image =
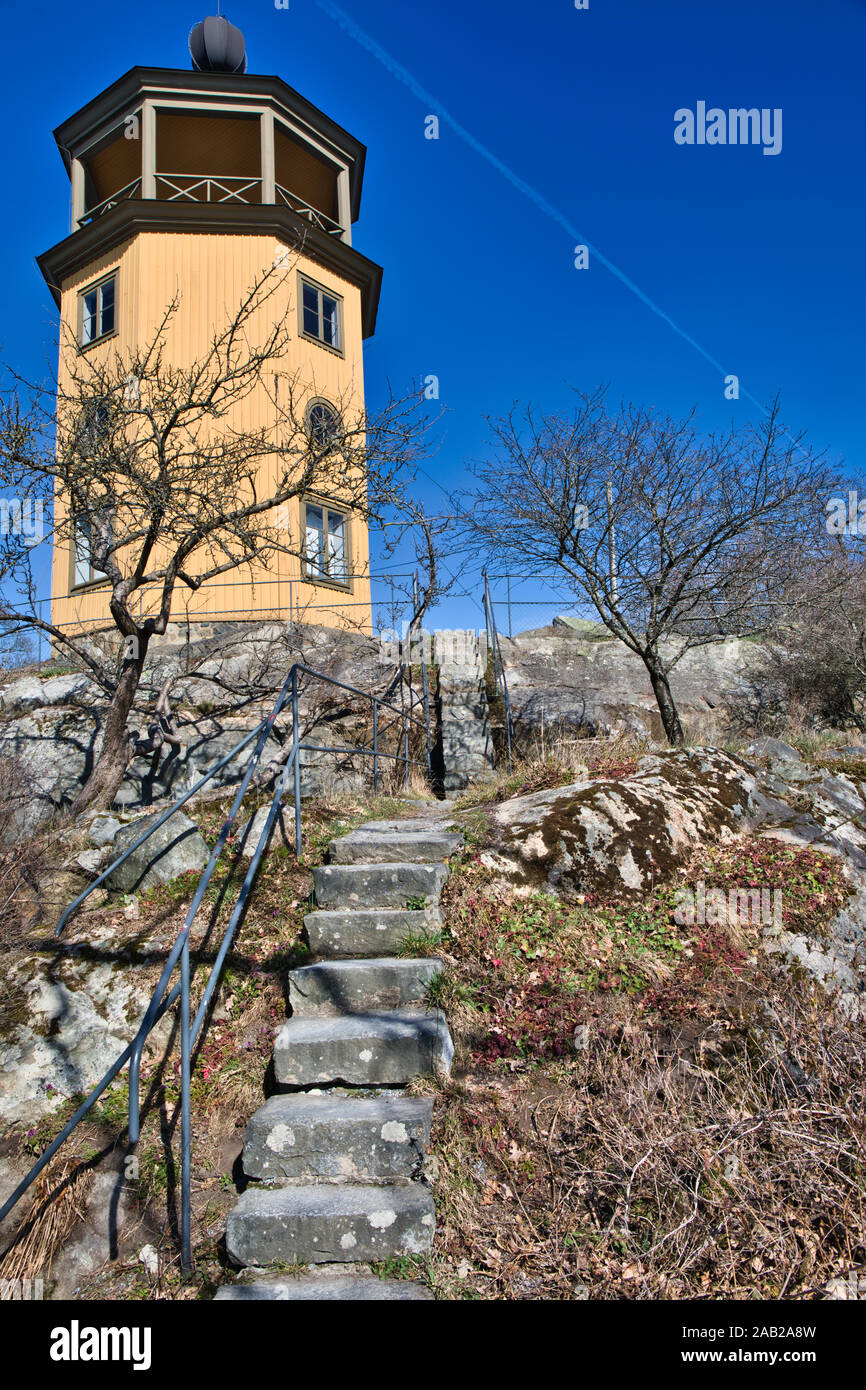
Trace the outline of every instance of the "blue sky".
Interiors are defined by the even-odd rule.
[[[293,0],[282,10],[270,0],[228,0],[222,10],[246,35],[250,71],[277,73],[368,145],[367,174],[355,245],[386,269],[378,328],[366,351],[369,405],[426,374],[438,375],[445,413],[422,493],[434,508],[486,449],[485,415],[502,413],[516,400],[566,410],[571,390],[608,382],[614,395],[679,413],[696,404],[705,428],[751,419],[778,390],[788,422],[861,475],[866,317],[863,64],[866,53],[866,0],[650,0],[592,0],[579,12],[571,0],[447,0],[412,6],[392,0]],[[54,337],[54,306],[33,259],[68,231],[68,182],[50,133],[53,127],[134,64],[188,67],[187,34],[206,7],[153,0],[143,7],[82,1],[6,8],[2,178],[11,195],[2,229],[4,275],[0,284],[0,356],[25,372],[43,375]],[[679,146],[673,139],[675,110],[702,102],[719,107],[782,108],[784,141],[777,157],[752,146]],[[436,626],[476,625],[482,620],[474,596],[453,596],[436,616]],[[564,604],[514,606],[514,629],[538,625]],[[594,248],[587,271],[574,269],[575,231]],[[740,401],[724,398],[724,374],[740,377]],[[424,139],[426,116],[440,115],[440,139]],[[524,586],[514,596],[537,600],[541,594]]]

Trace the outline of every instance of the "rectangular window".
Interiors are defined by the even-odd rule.
[[[75,519],[74,528],[74,564],[73,587],[80,587],[106,578],[103,572],[94,568],[92,557],[92,534],[90,517],[80,516]]]
[[[305,544],[305,577],[315,580],[323,580],[348,587],[347,555],[348,549],[347,540],[348,520],[345,514],[321,504],[303,503]]]
[[[115,277],[113,276],[82,292],[80,296],[81,312],[81,324],[80,337],[81,345],[85,346],[113,333],[115,328]]]
[[[301,277],[301,327],[303,335],[314,339],[338,351],[342,351],[341,314],[341,299]]]
[[[74,588],[92,582],[95,577],[91,561],[91,547],[90,524],[88,518],[77,518],[75,523],[74,536],[75,555],[74,574]]]

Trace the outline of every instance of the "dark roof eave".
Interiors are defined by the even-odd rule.
[[[298,246],[302,237],[303,253],[316,262],[361,288],[363,337],[371,337],[375,330],[383,269],[346,243],[314,227],[285,206],[254,204],[233,205],[134,200],[127,199],[37,257],[37,263],[59,307],[62,282],[70,275],[140,232],[165,231],[282,236]]]
[[[70,166],[70,153],[87,135],[127,113],[130,100],[151,89],[182,91],[207,86],[230,94],[269,97],[308,124],[350,159],[351,206],[353,223],[359,217],[366,152],[366,146],[276,75],[201,73],[193,70],[166,68],[134,67],[58,126],[53,133],[68,173]]]

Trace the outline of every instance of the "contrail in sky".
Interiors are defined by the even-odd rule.
[[[657,317],[694,349],[724,377],[726,369],[627,275],[586,238],[546,197],[516,173],[444,108],[435,96],[431,93],[396,59],[374,38],[363,29],[333,0],[316,0],[316,4],[357,43],[371,54],[390,73],[400,82],[467,145],[499,173],[519,192],[528,199],[546,216],[566,231],[574,244],[586,245],[591,253],[604,267]],[[761,409],[766,408],[746,391],[744,395]]]

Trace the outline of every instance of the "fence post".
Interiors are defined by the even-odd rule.
[[[379,780],[378,769],[378,702],[374,697],[373,702],[373,776],[374,794],[378,793]]]
[[[298,675],[296,666],[292,672],[292,732],[294,755],[294,776],[293,781],[294,791],[296,858],[300,859],[302,848],[301,808],[300,765],[298,694]]]
[[[407,789],[409,785],[409,772],[410,768],[409,759],[409,712],[404,717],[404,755],[405,769],[404,784]]]

